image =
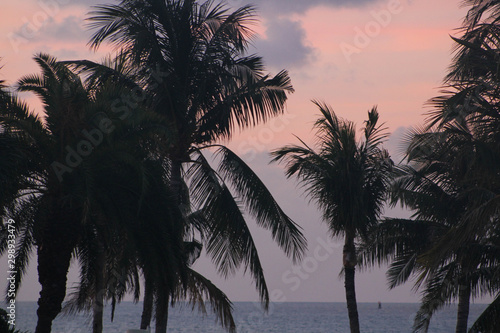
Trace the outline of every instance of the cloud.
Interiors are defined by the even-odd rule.
[[[304,65],[312,56],[314,49],[306,44],[306,34],[303,28],[299,22],[293,21],[283,18],[279,18],[271,23],[266,32],[266,38],[258,39],[254,44],[255,50],[250,50],[263,56],[267,65],[278,68],[285,67],[290,67]]]
[[[69,16],[64,18],[61,22],[56,22],[52,20],[43,28],[41,32],[48,38],[52,39],[56,39],[61,41],[65,41],[88,40],[89,36],[89,32],[87,30],[84,26],[84,23],[81,17],[73,16]]]
[[[300,22],[290,18],[295,14],[301,14],[310,9],[318,6],[345,7],[361,7],[371,3],[381,2],[381,0],[285,0],[256,0],[252,1],[242,0],[227,0],[227,3],[234,8],[251,3],[257,7],[258,14],[262,19],[266,27],[266,38],[259,39],[255,44],[257,51],[252,51],[262,55],[268,65],[278,69],[307,65],[310,60],[314,59],[314,49],[306,43],[306,33]]]
[[[306,33],[300,22],[291,18],[292,15],[303,13],[309,9],[319,6],[344,7],[361,7],[371,3],[375,3],[383,0],[271,0],[225,0],[228,5],[235,8],[248,4],[252,4],[257,7],[258,13],[266,27],[266,38],[259,38],[254,44],[254,48],[249,51],[252,53],[256,53],[262,56],[268,66],[276,70],[307,65],[314,57],[314,50],[306,41]],[[89,6],[103,4],[116,4],[120,0],[41,0],[44,1],[57,1],[66,3],[69,6],[84,6],[89,10]],[[66,22],[68,26],[67,32],[62,25],[58,31],[53,31],[55,36],[69,36],[71,32],[75,33],[75,25],[70,22]],[[88,33],[81,33],[80,36],[84,36],[88,38]],[[205,0],[199,0],[200,4]],[[58,29],[54,26],[53,30]]]
[[[234,7],[238,7],[250,4],[254,5],[263,11],[275,13],[301,13],[308,9],[322,5],[334,7],[360,7],[370,3],[374,3],[382,0],[224,0],[228,5]],[[121,2],[118,0],[40,0],[43,1],[57,1],[60,3],[80,5],[88,5],[115,4]],[[207,0],[198,0],[199,4],[204,2]]]
[[[70,5],[87,6],[104,5],[113,4],[117,4],[121,1],[115,0],[55,0],[62,2],[67,3]]]
[[[267,13],[278,14],[302,13],[307,10],[319,6],[344,7],[361,7],[367,4],[379,2],[382,0],[252,0],[227,0],[228,4],[234,7],[242,6],[248,4],[254,4],[258,8],[260,12]]]
[[[266,27],[265,38],[257,39],[250,52],[261,55],[269,67],[276,70],[307,65],[310,60],[314,59],[314,49],[306,41],[306,33],[300,22],[290,17],[294,14],[300,14],[311,8],[321,5],[336,7],[347,7],[360,6],[380,0],[311,0],[307,1],[301,0],[275,0],[271,1],[257,0],[226,0],[227,4],[235,8],[252,2],[258,9],[258,13]],[[61,19],[61,15],[69,15],[61,11],[66,9],[74,13],[75,6],[79,8],[79,14],[84,15],[91,10],[90,6],[101,4],[117,4],[119,0],[38,0],[38,6],[43,12],[56,15],[48,15],[48,19],[43,22],[43,26],[37,26],[37,30],[34,38],[26,38],[30,40],[35,39],[39,41],[57,40],[64,41],[87,41],[91,33],[85,29],[82,22],[83,16],[68,16]],[[18,30],[18,36],[24,37],[29,29],[24,25]]]
[[[53,17],[47,15],[43,16],[40,15],[40,20],[25,20],[25,23],[11,33],[9,37],[13,50],[17,53],[22,49],[29,49],[38,48],[42,45],[48,44],[55,46],[82,44],[85,45],[91,34],[83,27],[83,20],[80,16],[69,14]]]

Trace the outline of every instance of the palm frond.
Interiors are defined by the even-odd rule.
[[[499,327],[500,323],[500,298],[498,295],[492,303],[488,305],[488,306],[476,320],[468,332],[471,333],[481,333],[479,332],[488,333],[493,333]]]
[[[307,243],[298,225],[291,220],[283,211],[279,206],[269,191],[258,177],[243,160],[226,147],[220,145],[216,154],[221,158],[218,171],[223,178],[230,182],[239,197],[244,202],[247,209],[256,219],[257,223],[263,227],[270,230],[273,237],[282,248],[287,255],[292,257],[295,262],[301,259],[306,249]]]

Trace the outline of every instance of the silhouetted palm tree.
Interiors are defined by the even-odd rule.
[[[245,6],[230,12],[225,6],[208,1],[200,5],[192,0],[126,0],[115,6],[99,6],[91,13],[90,26],[97,29],[90,44],[97,49],[105,40],[114,45],[131,60],[137,70],[137,81],[147,95],[155,111],[164,117],[174,135],[174,139],[162,154],[170,166],[169,175],[170,187],[179,205],[183,204],[181,196],[184,181],[189,187],[193,211],[201,213],[209,231],[203,242],[222,275],[227,276],[233,273],[243,264],[250,270],[262,300],[267,308],[269,296],[258,253],[238,203],[241,199],[260,226],[271,230],[273,237],[286,253],[298,260],[305,249],[305,240],[298,228],[283,212],[264,185],[246,164],[225,146],[213,146],[221,140],[230,138],[234,130],[251,126],[283,113],[288,92],[294,91],[285,70],[273,77],[266,74],[260,57],[244,55],[253,32],[247,26],[255,19],[253,7]],[[158,294],[159,302],[165,310],[156,312],[157,332],[166,332],[166,307],[172,295]],[[203,151],[210,147],[215,147],[221,160],[217,170],[210,165]],[[81,69],[94,71],[100,67],[88,62],[76,62]]]
[[[429,128],[436,126],[442,129],[449,127],[459,127],[469,130],[475,143],[465,161],[459,158],[462,154],[457,154],[454,160],[465,163],[469,169],[467,175],[457,180],[468,185],[470,191],[475,191],[475,203],[468,207],[468,211],[460,223],[432,253],[436,260],[442,258],[462,244],[474,240],[493,248],[499,246],[496,237],[498,221],[498,196],[500,188],[500,181],[497,161],[500,157],[500,130],[500,101],[498,92],[500,85],[498,51],[500,47],[500,24],[499,17],[500,1],[470,0],[464,3],[471,6],[464,21],[461,37],[454,39],[457,43],[455,56],[445,82],[445,88],[442,95],[430,100],[434,110],[430,115]],[[494,276],[499,273],[494,273],[488,280],[490,293],[499,293]],[[491,262],[489,269],[495,269],[498,257]],[[488,316],[484,316],[480,327],[485,327]],[[466,329],[462,324],[462,332]]]
[[[119,98],[112,97],[105,99],[104,109],[116,114],[121,121],[113,132],[115,142],[128,144],[142,154],[140,162],[147,177],[138,178],[132,173],[130,181],[143,181],[143,190],[147,189],[137,201],[142,203],[134,214],[122,219],[133,218],[142,228],[133,232],[133,236],[141,235],[140,242],[135,243],[128,233],[134,225],[119,226],[108,223],[117,217],[107,217],[108,224],[96,228],[93,224],[86,228],[87,234],[78,245],[77,252],[82,274],[81,279],[65,309],[68,313],[94,310],[94,332],[101,332],[103,308],[105,300],[111,301],[113,318],[115,306],[127,292],[133,292],[137,301],[139,296],[139,276],[147,276],[146,290],[153,284],[158,293],[178,294],[181,286],[187,288],[192,284],[194,271],[185,266],[181,275],[173,276],[159,272],[155,267],[169,265],[168,258],[154,254],[167,252],[161,249],[161,244],[171,244],[168,234],[163,235],[161,226],[149,228],[144,227],[162,221],[166,224],[162,227],[171,227],[165,218],[179,209],[172,199],[167,178],[168,165],[158,158],[158,143],[165,144],[170,136],[162,118],[149,112],[148,101],[141,93],[140,87],[132,80],[124,81],[134,74],[134,68],[130,66],[123,55],[119,55],[114,59],[109,59],[100,67],[101,71],[96,72],[86,78],[85,85],[96,92],[113,90]],[[191,300],[203,310],[205,299],[210,301],[220,321],[230,329],[235,326],[231,311],[231,304],[225,295],[206,279],[197,277],[198,293],[204,293],[204,297],[192,297]],[[184,251],[192,251],[183,256],[193,258],[192,249],[199,254],[195,242],[185,242]],[[177,222],[181,217],[180,213],[176,218],[175,226],[184,233],[183,226]],[[107,243],[103,236],[116,244],[111,248],[102,246]],[[153,137],[168,137],[161,142],[154,141]],[[134,105],[126,104],[130,99],[135,101]],[[166,278],[170,279],[167,284],[168,290],[164,287]],[[131,207],[137,203],[126,203]],[[103,201],[110,200],[103,197]],[[149,231],[151,237],[146,236]],[[113,76],[108,75],[111,71]]]
[[[315,102],[321,112],[321,118],[314,124],[317,131],[317,150],[311,148],[301,141],[304,146],[287,146],[273,152],[274,161],[285,161],[287,177],[296,176],[303,185],[307,193],[323,212],[323,219],[327,224],[333,236],[344,236],[343,261],[347,305],[349,314],[351,332],[359,332],[359,321],[356,301],[354,276],[357,263],[357,254],[355,242],[358,237],[366,237],[368,229],[377,222],[386,198],[393,164],[386,150],[380,147],[387,135],[378,123],[379,115],[375,107],[368,114],[368,119],[365,124],[363,141],[357,142],[354,123],[338,118],[328,106]]]
[[[363,251],[364,257],[369,264],[381,263],[390,258],[391,263],[388,273],[391,288],[408,281],[411,276],[416,276],[416,288],[423,287],[422,303],[415,319],[414,330],[427,332],[433,313],[454,299],[458,299],[457,325],[456,332],[466,332],[470,298],[496,289],[495,283],[491,278],[498,267],[497,246],[491,239],[478,237],[474,234],[459,243],[453,241],[471,211],[481,204],[488,200],[489,194],[485,189],[477,186],[480,182],[481,163],[480,156],[485,156],[484,143],[474,136],[474,132],[460,126],[448,124],[445,128],[415,130],[409,136],[409,146],[407,152],[408,166],[401,167],[392,187],[392,204],[401,203],[414,211],[414,220],[388,219],[373,229]]]
[[[153,208],[143,204],[143,199],[156,193],[151,190],[157,182],[144,153],[137,145],[136,135],[113,111],[111,104],[123,94],[120,88],[97,91],[90,89],[65,65],[46,55],[40,55],[34,58],[42,69],[42,75],[26,76],[19,81],[19,90],[34,92],[41,97],[44,107],[44,122],[20,106],[6,108],[0,116],[1,140],[12,144],[2,154],[0,174],[12,177],[5,179],[7,190],[1,193],[3,215],[15,218],[19,242],[16,261],[16,280],[19,285],[28,263],[29,256],[33,248],[37,246],[39,280],[42,286],[39,302],[37,332],[50,332],[52,322],[59,312],[66,292],[66,276],[72,255],[83,257],[83,251],[97,250],[93,257],[99,259],[93,266],[96,288],[103,286],[102,280],[105,262],[99,252],[110,250],[113,235],[127,235],[129,243],[137,245],[144,241],[144,230],[149,230],[149,234],[157,235],[158,253],[143,247],[136,253],[151,271],[157,272],[164,290],[175,290],[176,284],[172,282],[179,275],[185,265],[182,240],[183,230],[177,225],[176,206],[158,215],[139,220],[150,222],[139,225],[135,217],[141,212],[148,212]],[[102,292],[98,289],[94,296],[94,331],[102,330]],[[130,122],[140,124],[145,112],[130,115]],[[5,252],[6,244],[4,232],[0,248]],[[168,200],[161,205],[168,207]]]

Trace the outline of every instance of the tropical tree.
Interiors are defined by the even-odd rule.
[[[304,187],[306,192],[323,212],[323,219],[327,224],[333,236],[344,236],[343,262],[346,296],[351,332],[360,332],[355,290],[355,268],[357,264],[357,256],[356,239],[367,237],[367,232],[378,220],[387,195],[393,164],[387,152],[381,146],[387,135],[378,123],[379,115],[375,107],[368,112],[368,119],[363,130],[363,140],[357,142],[354,123],[338,118],[329,106],[315,102],[322,114],[315,124],[318,149],[315,150],[302,141],[302,146],[286,146],[273,152],[274,162],[286,162],[286,177],[296,176]]]
[[[15,219],[18,243],[16,262],[16,283],[18,287],[26,270],[32,250],[37,247],[39,281],[42,287],[39,300],[37,332],[50,332],[52,322],[59,312],[66,293],[66,276],[72,255],[83,257],[83,251],[94,250],[97,259],[94,274],[96,280],[102,280],[105,262],[101,253],[111,249],[112,237],[118,235],[136,246],[152,235],[158,245],[157,252],[145,247],[138,249],[137,254],[145,268],[157,274],[164,291],[176,289],[175,281],[186,266],[182,240],[183,230],[175,222],[180,214],[176,205],[170,207],[167,201],[162,203],[162,215],[148,215],[150,211],[158,213],[158,207],[146,206],[142,200],[156,194],[153,185],[158,184],[154,168],[145,159],[144,151],[138,148],[134,133],[113,110],[111,104],[125,92],[119,89],[96,91],[85,85],[77,75],[51,57],[43,54],[34,57],[43,74],[24,77],[19,82],[19,91],[33,91],[42,98],[45,120],[41,120],[23,106],[13,103],[0,115],[2,149],[0,173],[6,186],[1,188],[2,216]],[[102,330],[102,293],[97,292],[94,301],[94,331]],[[141,125],[142,111],[140,116],[130,114],[130,121]],[[7,238],[4,231],[0,243],[2,252],[6,250]],[[95,282],[98,289],[103,284]]]
[[[156,113],[164,117],[174,137],[162,154],[165,163],[169,165],[168,180],[178,206],[188,205],[204,225],[204,238],[200,239],[222,275],[227,277],[243,265],[250,271],[266,308],[270,299],[258,253],[239,204],[240,199],[260,226],[269,229],[280,247],[295,260],[299,259],[304,251],[306,242],[297,225],[284,213],[261,181],[243,161],[225,146],[219,145],[221,140],[229,139],[234,131],[258,124],[283,113],[288,93],[293,91],[287,72],[283,71],[274,76],[266,74],[261,57],[244,55],[254,32],[247,26],[255,20],[254,8],[247,6],[231,11],[223,5],[210,1],[200,4],[193,0],[126,0],[117,5],[98,6],[90,14],[90,27],[96,29],[90,43],[95,49],[106,41],[117,47],[133,64],[137,71],[136,81],[145,93]],[[170,294],[156,293],[156,332],[166,332],[167,305],[172,298]],[[76,67],[85,71],[103,71],[102,66],[88,61],[75,62]],[[205,155],[208,148],[216,149],[220,166],[214,169]],[[145,294],[145,313],[150,313],[153,297]],[[184,183],[189,189],[189,202],[183,201]],[[189,218],[185,216],[180,222],[185,226]],[[142,326],[148,324],[147,314]]]
[[[425,128],[411,134],[407,157],[409,164],[395,182],[394,198],[415,211],[415,221],[388,221],[377,228],[373,235],[372,246],[367,248],[368,260],[393,259],[389,272],[391,286],[406,281],[413,275],[417,276],[417,286],[423,286],[422,305],[415,319],[414,329],[426,331],[433,313],[451,300],[458,299],[458,307],[456,332],[466,332],[470,299],[481,295],[498,293],[498,195],[499,183],[497,162],[500,157],[498,144],[499,110],[498,88],[500,83],[498,75],[499,23],[500,1],[471,0],[464,3],[472,6],[464,20],[463,35],[459,38],[453,38],[456,43],[456,52],[441,95],[430,100],[429,104],[433,109],[429,114]],[[498,303],[494,302],[474,326],[474,330],[484,329],[493,331],[495,321],[492,316]]]
[[[0,165],[9,165],[11,170],[5,170],[1,166],[0,179],[0,218],[4,218],[7,208],[7,204],[16,197],[16,193],[17,183],[24,181],[17,172],[21,169],[29,164],[24,150],[22,144],[5,133],[4,127],[0,122]],[[9,92],[8,87],[0,79],[0,114],[4,114],[13,110],[21,111],[25,110],[25,106]],[[7,311],[0,309],[0,331],[8,333],[23,333],[9,324],[9,319]],[[7,225],[2,222],[0,229],[0,239],[4,240],[5,234],[8,230]],[[6,296],[9,296],[7,291]]]
[[[432,315],[439,309],[453,300],[458,300],[457,323],[456,332],[466,332],[470,299],[496,289],[496,282],[491,279],[493,272],[498,269],[497,246],[491,239],[472,237],[458,244],[437,259],[434,255],[436,249],[446,243],[474,207],[490,195],[482,189],[475,187],[477,183],[477,171],[478,155],[482,155],[482,142],[475,141],[474,136],[471,131],[449,125],[446,129],[434,131],[426,130],[415,130],[409,136],[409,146],[407,152],[408,165],[400,167],[398,174],[393,183],[391,192],[392,204],[399,202],[414,212],[412,220],[398,219],[388,219],[373,228],[363,250],[364,261],[369,264],[390,262],[388,273],[389,285],[392,288],[406,282],[412,277],[416,278],[415,289],[422,289],[422,304],[415,318],[414,332],[427,332]],[[469,177],[475,181],[465,182]]]
[[[168,131],[158,116],[149,112],[148,102],[135,82],[131,80],[124,82],[123,77],[134,75],[134,68],[129,66],[124,55],[119,55],[115,59],[107,58],[101,68],[121,75],[121,81],[100,71],[86,77],[85,84],[102,103],[102,109],[121,120],[114,124],[113,136],[108,138],[108,145],[100,144],[103,157],[94,151],[97,160],[101,157],[105,160],[110,150],[123,153],[122,145],[133,147],[141,154],[138,161],[146,175],[130,174],[131,179],[122,181],[142,183],[141,197],[136,198],[141,203],[134,215],[130,215],[138,224],[115,225],[108,222],[116,220],[117,216],[105,216],[106,225],[96,225],[86,224],[86,232],[76,250],[81,272],[80,282],[73,290],[70,301],[66,304],[65,311],[70,313],[78,311],[93,311],[94,325],[94,332],[101,332],[104,302],[111,301],[113,318],[115,307],[123,298],[126,293],[132,292],[137,301],[140,294],[139,284],[140,276],[147,276],[146,291],[153,283],[158,293],[190,294],[189,302],[205,312],[205,300],[210,301],[213,310],[222,324],[232,331],[235,326],[232,316],[232,305],[223,292],[209,281],[186,266],[178,276],[169,276],[157,271],[156,266],[169,265],[168,259],[161,255],[154,259],[155,251],[164,252],[161,247],[163,243],[169,244],[171,235],[161,233],[161,227],[146,227],[159,221],[165,223],[164,227],[172,227],[163,216],[171,216],[173,212],[179,211],[177,205],[171,206],[173,196],[170,191],[167,177],[168,167],[158,156],[158,143],[167,144]],[[183,254],[189,266],[199,255],[200,247],[196,241],[184,241]],[[98,98],[105,91],[113,91],[114,95],[107,98]],[[130,230],[134,236],[141,235],[141,241],[135,244],[131,238]],[[184,234],[188,232],[178,222],[174,225]],[[165,290],[165,277],[175,286],[168,285],[169,290]],[[162,141],[153,140],[154,137],[163,137]],[[114,243],[114,247],[104,246],[110,242]],[[132,105],[126,103],[131,99],[136,102]],[[136,225],[141,225],[141,230],[135,230]],[[123,164],[115,167],[123,169]],[[111,201],[105,197],[101,201]],[[189,217],[195,222],[197,217]],[[182,217],[178,213],[176,220]],[[147,237],[147,232],[151,233],[151,237]],[[197,286],[196,294],[193,286]],[[123,175],[128,171],[124,168]]]
[[[488,246],[488,249],[497,248],[498,203],[499,183],[498,159],[500,155],[500,147],[498,143],[500,123],[500,102],[498,93],[500,85],[500,79],[498,75],[498,51],[500,47],[499,1],[470,0],[464,3],[471,6],[464,21],[461,37],[454,39],[457,44],[455,56],[445,81],[443,93],[430,101],[434,109],[429,118],[428,124],[429,128],[436,126],[443,131],[448,127],[461,128],[470,132],[474,144],[463,150],[468,152],[466,166],[470,167],[465,176],[458,179],[460,186],[464,184],[476,195],[464,217],[435,248],[427,259],[433,258],[435,263],[454,251],[462,244],[472,241],[477,241]],[[489,263],[490,276],[484,292],[498,294],[497,279],[498,271],[498,257],[493,257]],[[492,316],[481,316],[481,324],[474,327],[488,327],[487,318]],[[463,163],[460,152],[452,160]],[[493,310],[489,309],[484,313],[492,315]],[[489,326],[494,328],[493,320]],[[492,303],[492,309],[494,309],[496,303]]]

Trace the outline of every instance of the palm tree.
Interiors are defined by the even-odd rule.
[[[462,37],[456,38],[457,50],[441,96],[431,99],[429,104],[435,109],[429,113],[426,127],[411,134],[407,156],[410,166],[404,167],[394,183],[393,203],[399,200],[405,205],[415,211],[414,220],[388,220],[375,228],[364,250],[365,260],[370,264],[392,260],[388,274],[391,287],[404,283],[412,276],[417,276],[416,288],[423,287],[422,305],[415,319],[414,331],[427,331],[433,313],[453,299],[458,299],[458,306],[456,332],[466,332],[470,299],[475,296],[498,292],[498,247],[497,232],[499,179],[497,161],[500,157],[498,142],[499,115],[498,84],[498,49],[500,45],[498,17],[499,1],[470,0],[465,3],[472,6],[465,20]],[[495,327],[489,321],[495,312],[495,303],[475,327]]]
[[[180,273],[185,266],[182,245],[182,228],[171,222],[178,219],[176,206],[161,205],[171,208],[163,212],[161,220],[148,216],[149,223],[138,225],[135,218],[140,211],[148,212],[152,207],[144,207],[142,200],[149,195],[157,194],[150,190],[157,180],[151,168],[145,160],[144,150],[138,149],[134,133],[112,110],[110,104],[122,95],[123,89],[96,91],[85,85],[76,74],[50,56],[41,54],[34,58],[42,69],[42,75],[27,76],[19,81],[19,90],[32,91],[41,97],[44,105],[45,119],[41,121],[21,105],[11,104],[0,116],[2,142],[10,143],[10,149],[2,152],[0,174],[11,177],[2,179],[7,185],[1,195],[2,215],[16,219],[19,243],[16,261],[16,282],[18,287],[26,269],[31,251],[37,247],[39,280],[42,286],[39,302],[37,332],[50,332],[52,322],[59,312],[66,292],[66,276],[72,256],[76,253],[82,258],[84,249],[104,251],[110,248],[111,240],[108,236],[127,234],[130,244],[144,243],[144,230],[150,228],[149,234],[157,235],[157,243],[162,245],[157,252],[144,248],[138,254],[147,265],[148,269],[156,272],[161,279],[163,290],[172,290],[176,287],[172,282]],[[94,331],[102,330],[102,297],[94,298]],[[99,265],[94,265],[96,279],[102,279],[103,257],[97,255]],[[142,111],[140,116],[132,115],[131,122],[141,124],[140,118],[146,115]],[[6,251],[6,235],[2,233],[0,251]],[[96,241],[94,246],[89,246],[89,241]]]
[[[415,289],[423,287],[422,303],[415,319],[414,330],[427,332],[433,313],[452,300],[458,298],[458,307],[456,332],[466,332],[470,300],[474,296],[484,294],[497,288],[492,277],[498,268],[497,246],[491,237],[479,237],[475,234],[458,243],[451,241],[468,218],[468,214],[490,197],[488,191],[481,187],[480,173],[486,171],[481,165],[480,157],[486,157],[485,143],[476,137],[472,127],[467,128],[457,125],[448,124],[445,128],[415,130],[409,136],[409,145],[407,151],[408,166],[400,167],[399,172],[392,185],[392,204],[401,203],[414,211],[413,220],[389,219],[374,227],[363,251],[364,260],[369,264],[392,261],[388,273],[391,288],[408,281],[411,276],[416,277]],[[453,243],[453,247],[444,245]]]
[[[172,202],[170,193],[164,183],[159,181],[164,170],[152,161],[147,161],[142,165],[145,172],[142,178],[129,172],[123,172],[123,182],[132,182],[128,187],[138,192],[141,186],[145,186],[140,197],[133,195],[127,191],[122,194],[101,191],[103,197],[97,200],[118,207],[127,204],[136,211],[124,210],[119,214],[111,210],[96,219],[95,223],[87,225],[75,251],[80,265],[81,279],[72,303],[70,301],[70,310],[93,310],[93,333],[102,333],[102,320],[105,301],[110,300],[114,311],[117,302],[122,300],[126,293],[133,292],[136,300],[139,296],[139,283],[141,275],[148,275],[155,283],[157,289],[162,292],[171,292],[177,288],[176,279],[186,284],[187,269],[183,254],[184,250],[181,242],[182,230],[175,221],[180,217],[180,213]],[[177,261],[183,263],[181,268],[169,267]],[[114,185],[105,179],[99,179],[102,184]],[[115,171],[125,166],[115,165]],[[175,251],[169,247],[176,247]]]
[[[121,122],[116,123],[112,138],[113,146],[101,151],[104,155],[94,154],[95,158],[105,160],[109,150],[122,152],[122,144],[140,148],[141,156],[137,156],[146,175],[129,174],[130,180],[123,179],[123,182],[137,181],[137,187],[142,183],[141,197],[136,199],[140,204],[134,214],[123,216],[113,216],[112,212],[106,212],[105,224],[87,225],[86,233],[76,250],[80,265],[81,279],[65,308],[65,312],[93,311],[94,325],[94,332],[102,332],[102,322],[104,301],[111,300],[113,317],[116,304],[120,302],[127,292],[133,292],[136,302],[140,295],[139,282],[140,275],[147,276],[146,290],[153,282],[158,293],[178,293],[180,287],[173,282],[178,280],[179,285],[188,288],[195,283],[199,289],[198,294],[205,296],[193,297],[193,308],[196,304],[204,311],[204,299],[209,300],[222,324],[231,330],[235,326],[231,311],[232,307],[230,302],[222,292],[208,280],[196,275],[190,268],[184,267],[181,275],[174,276],[161,273],[155,268],[169,265],[168,258],[154,254],[168,252],[159,245],[176,243],[169,240],[170,234],[162,233],[162,229],[173,227],[165,216],[171,216],[179,208],[171,205],[173,197],[165,177],[169,168],[157,157],[159,148],[151,138],[169,136],[161,118],[149,112],[146,99],[137,97],[139,88],[132,80],[124,82],[123,78],[134,75],[134,70],[121,54],[114,59],[106,59],[101,68],[104,72],[98,72],[86,77],[85,85],[96,95],[96,99],[104,101],[104,109],[117,114]],[[116,91],[116,96],[120,96],[119,101],[125,103],[126,98],[133,98],[137,103],[129,110],[124,110],[115,97],[99,98],[102,91]],[[182,255],[191,263],[200,251],[196,242],[184,242],[183,250],[188,252]],[[119,195],[112,195],[115,201],[120,201],[132,207],[138,203],[129,203]],[[123,224],[130,218],[139,223],[142,227],[137,230],[133,224]],[[114,75],[121,75],[121,81],[109,76],[106,72],[112,71]],[[108,223],[117,218],[122,221],[120,225]],[[168,284],[168,290],[163,286],[166,277],[173,286]],[[112,206],[106,193],[102,200]],[[184,232],[182,225],[176,223],[174,227]],[[115,244],[113,247],[105,246],[110,240]],[[155,226],[158,221],[164,225]],[[140,241],[134,242],[140,234]],[[176,219],[182,218],[177,214]]]
[[[477,242],[486,246],[491,256],[485,269],[496,272],[499,258],[493,250],[499,245],[495,237],[498,218],[498,198],[500,181],[497,161],[500,155],[500,148],[498,144],[500,119],[500,102],[498,95],[500,80],[498,73],[498,51],[500,47],[499,11],[500,1],[469,0],[464,3],[471,6],[464,21],[461,38],[454,38],[457,44],[455,56],[448,74],[445,79],[445,86],[442,95],[432,99],[430,103],[434,108],[429,117],[428,128],[436,126],[443,132],[450,132],[450,128],[468,131],[473,144],[467,143],[460,148],[467,153],[457,153],[450,159],[457,167],[461,163],[469,167],[465,173],[454,179],[461,186],[465,185],[475,195],[468,206],[468,211],[459,222],[427,257],[429,261],[437,262],[459,248],[462,243]],[[491,272],[485,292],[497,293],[496,273]],[[492,318],[484,315],[481,327],[486,327],[485,318]],[[462,322],[461,331],[465,331],[467,325]],[[467,161],[458,157],[466,155]]]
[[[223,276],[232,275],[242,264],[249,268],[264,305],[268,306],[269,296],[257,250],[238,202],[242,200],[259,225],[270,230],[274,238],[286,254],[298,260],[304,251],[306,242],[297,225],[283,212],[264,185],[246,164],[226,147],[218,145],[222,139],[229,139],[235,130],[251,126],[283,113],[287,94],[293,91],[287,72],[283,71],[274,76],[266,75],[261,57],[244,55],[253,33],[247,26],[255,19],[253,7],[245,6],[230,12],[223,4],[214,5],[213,1],[207,1],[201,5],[192,0],[125,0],[118,5],[99,6],[91,13],[90,26],[97,29],[91,40],[91,47],[98,48],[105,40],[114,45],[131,60],[138,73],[136,80],[147,96],[156,113],[164,117],[175,137],[162,155],[169,168],[168,177],[172,193],[178,194],[175,199],[179,205],[186,205],[180,196],[184,183],[189,186],[191,210],[199,213],[208,231],[202,242]],[[166,306],[173,295],[157,294],[161,307],[156,307],[157,332],[166,332]],[[215,148],[220,159],[219,167],[214,170],[204,153],[209,148]],[[101,71],[102,67],[87,61],[74,62],[78,68],[88,71]],[[149,304],[153,298],[146,295]],[[186,224],[186,216],[181,223]]]
[[[355,241],[359,237],[365,237],[369,228],[377,223],[386,197],[393,164],[386,150],[380,147],[387,135],[378,123],[379,115],[375,107],[369,111],[364,130],[364,141],[358,142],[356,138],[355,127],[353,123],[338,118],[329,106],[315,102],[321,112],[321,118],[315,123],[318,151],[313,150],[302,141],[303,146],[286,146],[273,152],[274,162],[285,161],[287,177],[296,176],[303,185],[307,193],[323,212],[323,220],[327,223],[333,237],[344,236],[343,261],[347,305],[349,314],[351,332],[359,332],[359,324],[355,290],[355,268],[357,264],[357,253]]]
[[[110,149],[120,151],[120,146],[116,147],[116,143],[143,148],[143,157],[150,180],[142,175],[142,182],[149,184],[146,189],[156,192],[152,195],[148,192],[142,193],[141,205],[135,214],[119,218],[124,221],[131,217],[142,224],[141,229],[133,232],[134,236],[150,233],[150,237],[141,236],[141,241],[135,243],[128,233],[133,225],[115,225],[108,222],[117,216],[105,216],[106,225],[87,225],[86,234],[79,243],[76,252],[80,264],[81,278],[64,310],[69,314],[81,311],[93,311],[93,332],[101,332],[104,302],[111,301],[113,317],[116,304],[120,302],[127,292],[133,292],[136,302],[140,295],[139,282],[140,275],[145,276],[145,294],[150,295],[149,289],[161,294],[172,294],[172,301],[182,298],[187,299],[202,312],[206,312],[205,300],[209,301],[221,324],[229,330],[234,332],[235,324],[232,315],[232,305],[224,293],[208,280],[188,267],[184,267],[182,275],[174,277],[159,273],[156,267],[168,264],[168,260],[162,262],[162,257],[148,265],[155,253],[165,253],[165,250],[155,248],[154,244],[168,244],[168,233],[165,240],[152,241],[161,235],[162,227],[144,228],[144,224],[151,224],[151,221],[163,221],[161,217],[166,216],[177,210],[168,204],[173,202],[167,179],[168,167],[158,157],[158,146],[152,137],[170,137],[166,127],[156,115],[149,113],[146,99],[138,97],[140,89],[132,78],[134,74],[134,69],[123,55],[118,55],[115,59],[107,58],[99,70],[86,77],[85,85],[96,95],[96,99],[108,104],[103,108],[117,114],[121,122],[117,123],[113,132],[114,144]],[[191,240],[184,243],[185,256],[190,265],[198,257],[201,250],[199,243]],[[99,98],[102,91],[117,91],[115,96],[120,96],[120,102],[125,101],[127,96],[139,102],[130,110],[124,110],[114,97]],[[186,217],[189,223],[197,228],[203,228],[199,214],[195,212]],[[146,328],[152,315],[146,304],[153,304],[152,294],[150,299],[145,303],[146,309],[141,320]],[[178,280],[178,284],[168,290],[162,286],[165,276],[171,283]],[[106,159],[107,150],[101,150],[103,156],[94,153],[95,157]],[[104,246],[109,238],[115,245],[111,248]],[[176,227],[183,229],[183,225],[177,223]],[[182,232],[191,233],[188,228]],[[102,201],[110,201],[105,196]],[[114,199],[121,196],[114,194]],[[68,65],[69,61],[60,63]],[[131,178],[138,176],[131,174]]]
[[[9,187],[13,190],[13,196],[7,197],[2,208],[8,215],[17,215],[24,214],[23,218],[18,219],[20,224],[18,228],[24,232],[16,262],[20,267],[17,281],[19,282],[32,248],[36,243],[38,251],[38,261],[39,281],[42,286],[39,301],[37,332],[50,332],[51,323],[60,310],[60,306],[65,294],[66,275],[72,252],[76,243],[78,228],[74,217],[80,215],[82,208],[70,194],[66,184],[60,182],[51,166],[52,161],[64,160],[64,147],[74,140],[76,126],[79,120],[76,116],[82,110],[74,105],[80,98],[80,107],[83,95],[78,80],[64,72],[61,68],[55,68],[48,63],[54,64],[54,59],[41,55],[35,59],[45,70],[51,81],[52,95],[47,94],[46,103],[50,97],[56,97],[60,104],[52,103],[47,119],[55,135],[35,116],[31,114],[24,107],[7,109],[1,116],[4,137],[14,141],[19,148],[15,151],[33,164],[18,171]],[[64,124],[58,114],[63,108],[74,113],[68,116],[69,121]],[[2,174],[6,174],[12,165],[2,164]],[[37,219],[37,227],[30,221]],[[18,158],[17,163],[23,163]]]

